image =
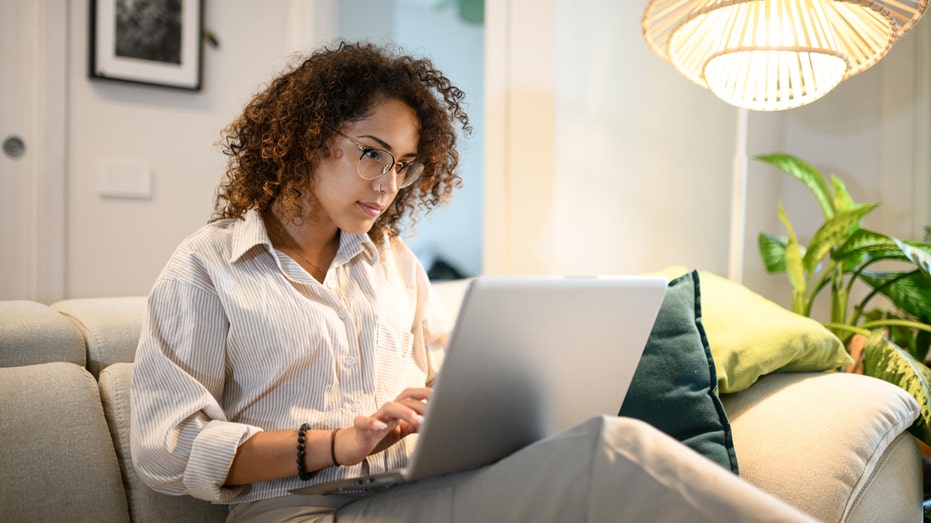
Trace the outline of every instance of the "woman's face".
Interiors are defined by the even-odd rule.
[[[358,175],[357,167],[362,152],[356,144],[340,134],[335,134],[331,146],[331,155],[320,163],[317,169],[315,184],[312,191],[317,203],[312,209],[312,223],[318,227],[330,227],[352,233],[368,233],[377,219],[392,203],[398,192],[396,166],[383,176],[374,180],[365,180]],[[349,123],[341,129],[342,134],[365,146],[385,150],[393,154],[397,161],[408,162],[415,158],[419,141],[420,124],[415,112],[407,105],[395,99],[386,99],[376,104],[370,114],[364,119]]]

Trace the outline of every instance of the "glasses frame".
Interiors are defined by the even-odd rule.
[[[355,146],[361,153],[356,166],[357,175],[364,180],[369,181],[373,181],[383,177],[397,167],[397,174],[400,175],[405,169],[415,165],[420,165],[421,169],[417,174],[409,179],[405,175],[403,183],[398,184],[398,190],[403,189],[412,185],[422,176],[425,167],[422,162],[415,160],[404,162],[398,160],[391,152],[381,148],[367,145],[349,136],[337,131],[336,134],[345,138]],[[361,171],[362,158],[370,151],[375,151],[386,154],[392,161],[383,171],[380,175],[370,178],[363,175]]]

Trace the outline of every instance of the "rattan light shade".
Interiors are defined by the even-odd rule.
[[[682,75],[733,105],[755,110],[782,110],[810,103],[830,91],[841,81],[870,67],[887,53],[895,41],[907,32],[921,17],[930,0],[650,0],[643,16],[642,24],[645,40],[654,52],[675,67]]]

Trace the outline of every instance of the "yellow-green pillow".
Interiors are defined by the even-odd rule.
[[[842,343],[836,336],[817,321],[797,314],[765,298],[742,285],[707,271],[700,271],[702,294],[703,323],[715,364],[720,394],[738,392],[751,386],[759,377],[774,372],[802,372],[831,370],[853,363]],[[672,267],[658,273],[671,280],[689,271],[681,267]]]

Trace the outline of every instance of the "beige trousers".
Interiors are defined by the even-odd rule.
[[[787,504],[758,489],[647,424],[630,418],[599,417],[529,446],[496,463],[483,468],[401,486],[355,498],[289,496],[232,506],[227,523],[302,521],[307,522],[463,522],[615,522],[638,521],[665,522],[757,522],[816,521]]]

